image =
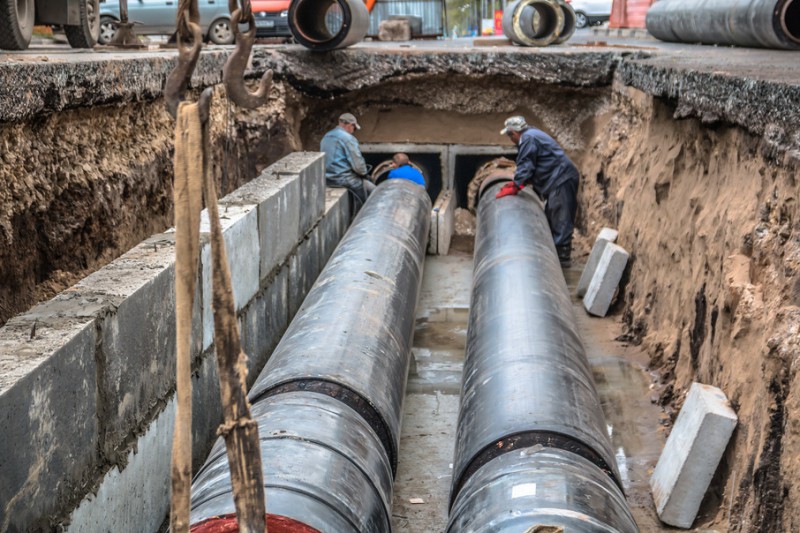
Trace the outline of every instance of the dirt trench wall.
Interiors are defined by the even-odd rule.
[[[162,99],[149,102],[76,109],[12,124],[0,125],[0,272],[0,325],[16,314],[72,285],[87,273],[106,264],[153,233],[161,232],[172,224],[172,164],[174,121],[167,113]],[[238,110],[226,103],[223,89],[216,89],[212,117],[212,137],[214,169],[221,196],[254,178],[264,167],[299,147],[297,140],[294,91],[276,83],[268,107],[253,111]],[[287,103],[293,110],[287,113]]]
[[[616,85],[615,112],[598,118],[598,135],[580,163],[584,180],[581,192],[581,230],[591,236],[605,223],[620,228],[619,243],[631,252],[630,267],[623,280],[617,311],[622,313],[629,342],[642,342],[651,354],[651,365],[660,372],[661,385],[654,398],[675,415],[692,380],[719,386],[728,396],[741,419],[696,524],[734,532],[800,531],[800,385],[796,385],[800,318],[800,217],[797,194],[798,169],[772,159],[770,145],[737,127],[707,127],[696,119],[674,120],[672,106],[632,88]]]

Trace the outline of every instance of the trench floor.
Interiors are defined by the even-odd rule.
[[[428,256],[426,260],[421,297],[417,310],[413,353],[414,357],[405,400],[398,469],[393,498],[392,524],[395,532],[424,533],[443,532],[446,528],[462,369],[466,343],[472,268],[472,252],[457,250],[446,256]],[[665,441],[666,415],[650,401],[652,380],[646,369],[647,355],[637,347],[614,340],[620,335],[620,323],[613,317],[601,319],[588,317],[578,299],[573,299],[574,312],[592,367],[631,510],[643,533],[674,531],[659,524],[649,490],[648,481]],[[564,271],[572,295],[584,265],[575,265]]]

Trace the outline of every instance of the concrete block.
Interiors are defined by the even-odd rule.
[[[296,252],[291,258],[289,264],[288,292],[289,296],[289,314],[292,318],[300,308],[305,297],[315,281],[324,265],[319,254],[319,248],[320,231],[314,231],[301,243]]]
[[[583,299],[584,306],[588,313],[602,317],[607,313],[628,261],[629,255],[622,247],[612,243],[608,243],[605,248]]]
[[[326,201],[325,214],[323,218],[320,222],[320,235],[319,246],[320,262],[322,269],[332,254],[341,239],[347,230],[349,223],[349,196],[346,189],[328,189],[326,192]]]
[[[149,426],[144,434],[137,440],[135,448],[126,455],[125,467],[121,470],[115,466],[105,475],[96,492],[85,497],[71,515],[67,531],[72,532],[101,531],[127,532],[142,531],[157,531],[169,511],[171,450],[176,404],[173,397],[164,410]]]
[[[289,324],[289,305],[288,288],[289,266],[285,264],[274,276],[244,310],[240,318],[240,328],[242,335],[242,348],[248,356],[248,389],[264,366]]]
[[[452,190],[442,191],[433,210],[437,212],[437,255],[448,255],[450,246],[455,226],[455,200]]]
[[[691,528],[706,491],[737,423],[737,417],[723,392],[716,387],[693,383],[651,478],[650,483],[659,518],[667,524],[683,528]]]
[[[220,219],[231,276],[231,280],[235,305],[237,312],[251,300],[260,287],[260,266],[261,248],[258,227],[258,211],[256,206],[229,205],[220,207]],[[208,212],[204,210],[201,217],[201,235],[205,236],[206,240],[201,249],[202,294],[203,338],[202,351],[206,350],[213,341],[213,327],[212,300],[213,296],[210,233],[210,223],[208,217]]]
[[[602,228],[597,237],[594,244],[587,262],[577,286],[575,294],[579,297],[583,297],[586,292],[607,244],[616,242],[618,231],[610,228]]]
[[[301,202],[300,179],[298,175],[277,177],[264,185],[277,191],[275,195],[259,205],[258,214],[258,226],[261,245],[260,274],[262,280],[270,276],[274,270],[286,261],[300,240],[303,234],[300,230],[300,218]]]
[[[317,152],[293,152],[271,166],[270,170],[279,177],[286,177],[299,176],[299,228],[301,237],[307,233],[317,222],[324,212],[325,195],[324,162],[324,154]]]
[[[411,26],[407,20],[384,20],[380,22],[379,28],[378,39],[381,41],[394,41],[398,42],[409,41],[411,38]]]
[[[99,435],[97,411],[96,320],[82,305],[80,295],[74,293],[70,301],[63,301],[56,305],[47,302],[36,307],[33,313],[18,316],[8,321],[0,330],[0,529],[6,517],[8,531],[49,531],[55,528],[55,520],[69,500],[82,495],[86,482],[99,467],[100,460],[97,452]]]

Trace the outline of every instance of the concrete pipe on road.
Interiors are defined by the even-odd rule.
[[[292,0],[289,8],[288,19],[291,32],[298,43],[314,51],[326,51],[348,47],[363,40],[367,33],[369,26],[369,13],[363,0]]]
[[[471,305],[453,471],[450,533],[483,529],[466,525],[509,521],[508,531],[524,531],[504,511],[522,505],[530,517],[538,510],[530,505],[545,505],[560,509],[553,525],[563,525],[567,531],[589,531],[578,513],[584,513],[601,523],[609,519],[608,527],[627,533],[636,531],[621,492],[620,477],[591,370],[572,314],[572,305],[541,204],[530,191],[496,200],[495,195],[504,184],[500,180],[484,181],[478,208]],[[520,502],[510,497],[519,477],[509,472],[524,468],[511,459],[529,454],[526,483],[546,483],[556,475],[560,489],[555,493]],[[562,472],[552,464],[575,465],[591,473],[592,483]],[[597,494],[609,496],[591,501],[588,508],[579,503],[586,486],[598,482]],[[550,456],[559,457],[539,472],[536,468],[538,459],[529,449],[547,449]]]
[[[512,42],[524,46],[546,46],[554,43],[564,34],[565,24],[565,17],[560,0],[518,0],[507,5],[503,13],[502,25],[504,33]]]
[[[800,0],[659,0],[649,10],[646,17],[647,30],[661,41],[714,44],[783,49],[800,49]]]

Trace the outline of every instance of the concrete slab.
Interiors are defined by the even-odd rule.
[[[113,467],[107,474],[95,494],[91,494],[85,498],[71,516],[66,530],[72,532],[101,531],[113,531],[119,533],[149,532],[158,530],[169,510],[171,450],[176,404],[173,398],[137,442],[137,447],[127,455],[125,468]]]
[[[320,223],[321,227],[320,251],[320,255],[323,260],[323,267],[348,229],[350,220],[350,197],[347,193],[347,189],[327,189],[325,200],[325,216]]]
[[[266,181],[264,185],[272,188],[276,191],[275,195],[259,205],[258,218],[258,224],[261,246],[260,269],[262,280],[267,278],[286,261],[302,237],[300,225],[301,197],[299,175],[282,175]]]
[[[97,412],[97,368],[94,354],[97,341],[95,317],[79,317],[83,312],[79,298],[58,306],[47,303],[36,306],[36,316],[23,315],[10,320],[0,331],[0,458],[0,530],[7,531],[51,530],[62,508],[81,494],[79,490],[91,472],[98,468],[99,459],[96,455],[99,439]],[[74,313],[65,312],[68,304],[76,308]]]
[[[583,300],[584,307],[591,315],[603,317],[607,313],[628,261],[629,255],[622,247],[612,243],[607,243]]]
[[[685,528],[691,527],[709,484],[715,472],[737,423],[737,417],[723,392],[718,388],[698,383],[693,383],[659,460],[650,481],[657,512],[661,520],[670,525]]]
[[[256,294],[260,286],[260,244],[257,206],[220,205],[220,219],[230,271],[235,305],[238,312]],[[207,210],[203,210],[201,217],[200,233],[208,240],[202,245],[200,262],[202,285],[203,320],[203,340],[202,351],[207,350],[213,341],[212,284],[211,248],[210,240],[210,224]]]
[[[589,257],[577,286],[576,290],[576,294],[579,298],[584,296],[593,277],[606,246],[609,243],[615,243],[618,236],[617,230],[610,228],[602,228],[597,236]]]
[[[438,209],[434,206],[434,209],[437,213],[437,253],[440,255],[448,255],[451,241],[455,228],[455,210],[457,206],[454,195],[452,190],[446,190],[440,196],[441,202],[437,199]]]

